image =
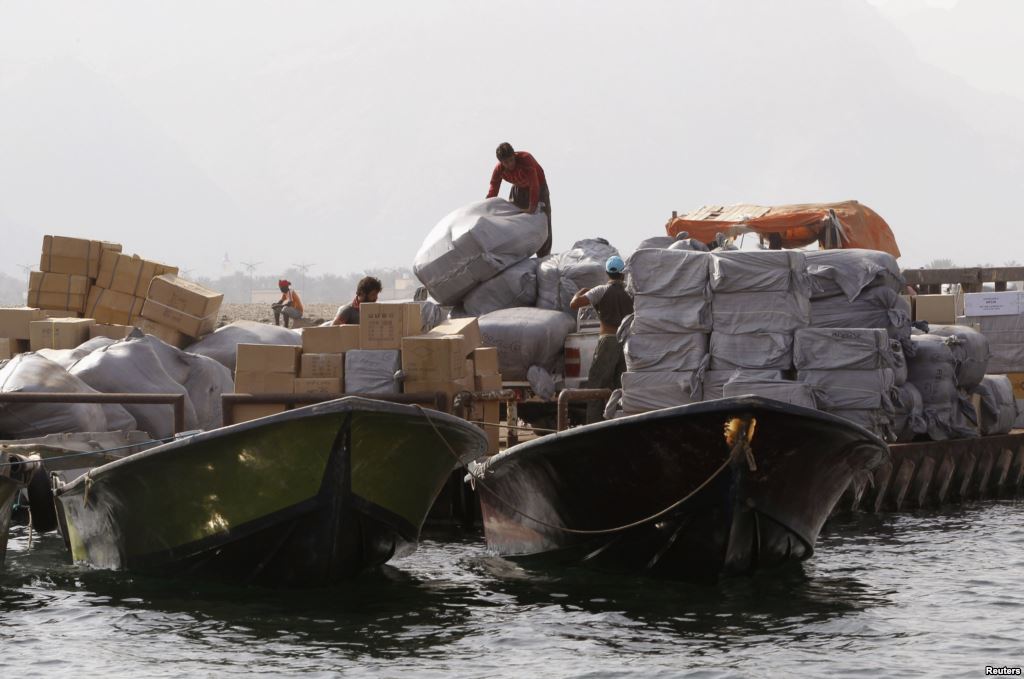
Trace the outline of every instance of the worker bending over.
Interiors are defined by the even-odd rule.
[[[290,320],[297,320],[301,318],[303,314],[303,306],[299,294],[291,288],[291,282],[282,278],[278,284],[282,294],[280,299],[275,303],[271,305],[274,315],[275,325],[280,325],[283,317],[283,327],[288,328]]]
[[[498,163],[493,170],[487,198],[497,197],[502,179],[512,184],[509,200],[519,208],[531,214],[535,213],[539,205],[547,218],[547,239],[536,253],[538,258],[550,254],[552,242],[550,195],[544,170],[530,153],[522,151],[516,152],[508,142],[503,142],[496,148]]]
[[[360,304],[365,303],[375,303],[382,288],[381,280],[371,276],[367,276],[358,281],[356,295],[352,302],[339,308],[330,325],[360,324]]]

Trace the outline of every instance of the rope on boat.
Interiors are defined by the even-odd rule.
[[[472,479],[501,503],[517,514],[544,527],[570,534],[591,536],[613,534],[629,530],[653,522],[681,506],[702,490],[741,455],[747,458],[748,463],[753,462],[753,454],[750,448],[748,434],[752,437],[754,428],[752,426],[743,431],[739,432],[735,442],[724,462],[698,486],[682,498],[654,514],[630,523],[606,529],[575,529],[552,524],[527,514],[499,495],[484,482],[483,477],[469,472]],[[414,405],[421,412],[450,453],[461,467],[462,462],[457,453],[437,427],[430,415],[420,405]]]
[[[524,431],[550,433],[558,433],[559,430],[534,427],[519,426],[490,422],[467,420],[468,423],[486,427],[503,427],[508,429],[512,429],[520,431]]]
[[[44,458],[41,457],[38,461],[45,462],[53,460],[61,460],[94,455],[100,455],[145,445],[156,443],[165,443],[174,440],[175,436],[162,439],[152,439],[112,448],[81,452],[70,453],[62,455],[54,455]],[[4,462],[0,463],[0,467],[6,467],[20,464],[24,464],[26,460]],[[33,444],[15,444],[19,445],[33,446]],[[39,444],[39,447],[46,447],[45,444]]]

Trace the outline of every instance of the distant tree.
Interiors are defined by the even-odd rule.
[[[957,264],[952,259],[935,259],[925,265],[925,269],[945,269],[958,268]]]
[[[1019,267],[1024,266],[1019,262],[1016,260],[1011,260],[1004,262],[1003,266],[1008,267]]]

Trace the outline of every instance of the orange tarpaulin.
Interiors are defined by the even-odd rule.
[[[817,241],[824,243],[829,232],[837,221],[840,232],[838,242],[832,246],[843,248],[867,248],[886,252],[896,257],[901,255],[893,234],[885,220],[872,210],[856,201],[846,201],[832,204],[804,204],[769,207],[749,205],[719,206],[706,206],[687,214],[671,218],[666,225],[666,232],[673,237],[683,231],[689,232],[690,236],[706,243],[713,241],[718,232],[730,237],[749,232],[765,235],[779,234],[783,248],[801,247]]]

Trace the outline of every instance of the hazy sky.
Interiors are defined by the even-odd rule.
[[[498,141],[531,151],[545,167],[551,188],[556,252],[585,237],[604,236],[626,253],[645,237],[660,234],[671,211],[738,202],[782,203],[858,199],[890,221],[909,267],[947,256],[967,265],[1024,259],[1013,203],[1024,187],[1024,78],[1024,3],[1014,0],[644,0],[360,2],[143,2],[0,2],[0,229],[4,237],[0,271],[21,275],[19,266],[37,262],[42,234],[57,233],[120,241],[127,250],[211,276],[250,260],[268,275],[295,263],[313,263],[312,274],[409,265],[424,236],[447,211],[484,196]]]

